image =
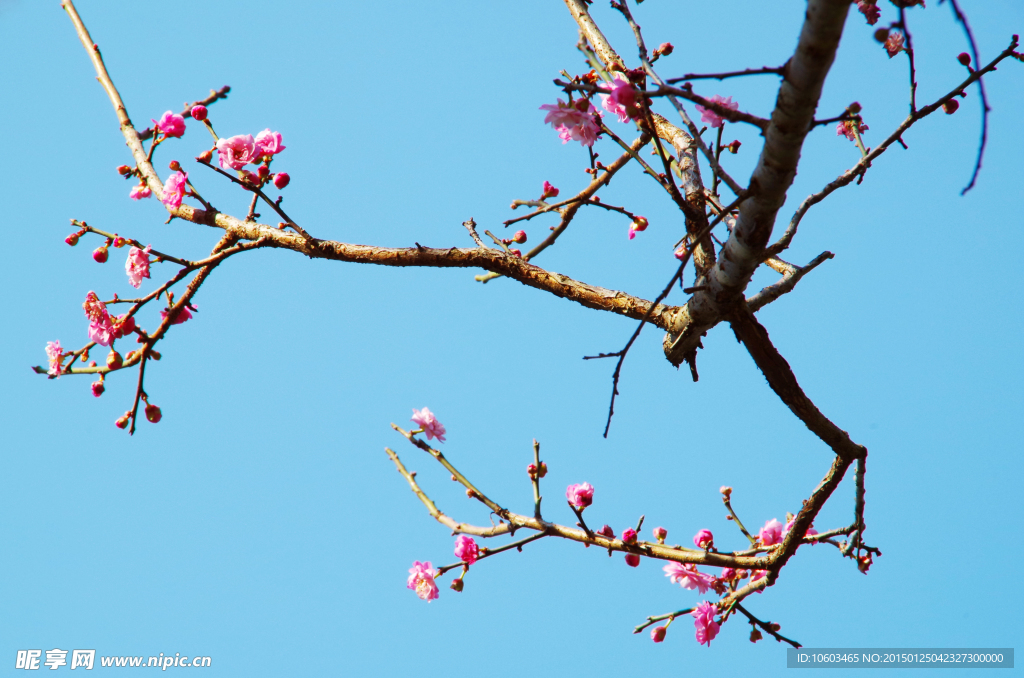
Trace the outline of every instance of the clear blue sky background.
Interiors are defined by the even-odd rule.
[[[412,560],[452,563],[453,537],[429,517],[382,451],[394,447],[444,511],[464,521],[488,521],[438,466],[388,428],[428,405],[449,429],[446,455],[502,505],[528,513],[532,496],[525,470],[535,436],[551,469],[543,487],[549,519],[574,521],[561,498],[567,483],[588,481],[597,488],[589,523],[669,528],[669,542],[686,543],[699,528],[713,529],[719,548],[742,548],[744,539],[725,519],[717,488],[731,484],[740,516],[753,527],[797,509],[826,471],[832,455],[779,402],[726,326],[706,337],[697,385],[664,361],[660,331],[647,329],[626,362],[610,438],[601,438],[614,365],[580,357],[621,347],[636,325],[501,279],[481,286],[469,270],[394,269],[315,261],[277,250],[230,259],[201,289],[196,319],[172,331],[146,379],[165,420],[130,437],[112,426],[134,395],[135,374],[115,374],[98,400],[83,377],[47,381],[31,373],[49,339],[74,348],[85,342],[84,293],[128,295],[122,249],[103,267],[90,260],[91,241],[72,249],[62,243],[73,217],[193,259],[210,250],[218,232],[166,219],[159,202],[132,202],[115,166],[130,161],[111,108],[58,1],[3,0],[0,4],[0,59],[5,63],[0,182],[6,195],[0,379],[4,383],[0,571],[0,674],[13,673],[16,649],[93,648],[101,655],[209,654],[215,676],[448,674],[473,669],[495,676],[785,670],[783,645],[747,642],[748,626],[732,619],[709,649],[696,645],[690,620],[679,619],[662,646],[630,631],[647,616],[691,606],[699,596],[671,585],[653,560],[633,569],[595,549],[548,539],[473,567],[461,595],[446,589],[428,606],[404,587]],[[987,80],[992,107],[990,145],[978,188],[961,198],[978,144],[979,101],[973,88],[957,115],[928,118],[876,163],[862,185],[848,187],[809,213],[788,258],[799,265],[827,249],[837,254],[789,295],[759,314],[822,411],[869,448],[867,539],[885,552],[866,577],[830,546],[804,547],[773,588],[748,605],[808,647],[1007,647],[1023,637],[1015,563],[1020,562],[1021,310],[1019,296],[1024,65],[1008,62]],[[104,3],[81,1],[81,10],[137,125],[229,83],[232,96],[210,110],[221,135],[280,130],[288,147],[275,165],[293,176],[283,204],[316,237],[390,246],[468,246],[463,219],[499,232],[511,200],[535,198],[546,179],[570,195],[585,185],[586,152],[558,140],[537,109],[559,95],[551,81],[561,69],[581,72],[574,24],[561,2]],[[685,3],[649,0],[636,11],[650,45],[672,40],[677,51],[660,65],[664,75],[782,64],[792,52],[806,3],[800,0]],[[585,281],[652,299],[671,274],[682,220],[636,168],[625,170],[600,197],[648,216],[652,226],[630,243],[623,217],[586,211],[539,264]],[[875,145],[907,114],[906,60],[888,59],[859,14],[852,15],[818,112],[829,117],[860,101]],[[946,4],[910,11],[920,70],[920,102],[932,101],[964,77],[955,55],[966,46]],[[827,128],[809,138],[797,181],[779,219],[858,159],[856,148]],[[210,144],[206,132],[192,122],[183,138],[158,149],[158,168],[180,158],[201,190],[226,212],[244,214],[246,198],[189,160]],[[1016,0],[964,0],[984,59],[994,56],[1024,27],[1024,7]],[[757,115],[771,112],[776,78],[698,84],[699,93],[731,95]],[[740,181],[748,177],[761,147],[751,127],[730,125],[725,134],[744,143],[727,167]],[[844,526],[852,517],[852,488],[844,483],[815,526]],[[599,1],[594,14],[628,60],[636,54],[621,20]],[[548,217],[526,227],[533,244],[556,222]],[[596,148],[607,161],[618,154],[604,141]],[[759,273],[753,290],[777,278]],[[883,24],[896,16],[883,2]]]

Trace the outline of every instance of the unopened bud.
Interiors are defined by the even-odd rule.
[[[290,182],[290,177],[287,173],[279,172],[274,175],[273,182],[276,188],[281,189],[285,188]]]
[[[741,142],[739,140],[735,140],[729,144],[727,148],[730,153],[734,154],[738,153],[738,151],[741,146]]]
[[[210,150],[205,151],[195,158],[199,162],[204,163],[208,163],[212,157],[213,149],[208,149]]]
[[[128,242],[124,238],[119,236],[115,234],[112,244],[115,248],[121,248]]]
[[[509,249],[509,253],[518,258],[522,258],[522,254],[520,250],[514,248],[510,248],[512,249]]]
[[[889,29],[885,28],[878,28],[874,33],[874,38],[877,42],[881,43],[885,43],[888,38],[889,34]]]
[[[134,316],[122,316],[119,325],[120,330],[124,336],[132,332],[136,329],[136,324]]]
[[[720,488],[720,492],[723,496],[724,500],[728,500],[730,499],[733,488],[727,486],[723,486]]]
[[[631,225],[631,229],[635,231],[644,231],[648,226],[648,221],[645,217],[641,216],[637,216]]]
[[[135,362],[137,357],[137,351],[133,350],[127,353],[124,358],[124,364],[131,364]]]
[[[630,545],[636,544],[637,538],[637,534],[635,529],[631,528],[627,528],[622,534],[622,540],[625,544]]]
[[[108,250],[106,245],[104,245],[93,251],[92,256],[94,260],[98,263],[105,263],[108,259]]]
[[[127,428],[129,422],[131,417],[131,412],[126,412],[123,416],[116,420],[115,424],[118,428],[123,429]]]
[[[180,163],[176,160],[172,160],[169,164],[169,169],[173,171],[180,171],[181,167]]]
[[[124,363],[122,357],[116,350],[111,350],[108,354],[106,360],[107,367],[113,370],[120,369]]]
[[[77,245],[79,240],[79,236],[77,233],[73,233],[65,238],[65,241],[68,245],[73,246]]]
[[[763,636],[760,631],[761,630],[754,628],[750,635],[750,642],[755,643],[763,638]]]
[[[117,171],[120,175],[124,176],[128,176],[132,171],[131,167],[125,165],[121,165],[117,167]]]
[[[158,361],[160,360],[162,356],[159,352],[152,350],[149,353],[149,355],[153,360]]]
[[[658,643],[662,642],[666,636],[667,630],[665,626],[660,626],[653,629],[651,633],[651,637],[654,643]]]
[[[674,47],[671,43],[667,42],[662,44],[655,50],[655,54],[659,54],[665,56],[672,54],[674,50]]]
[[[777,632],[781,630],[781,625],[777,623],[771,623],[768,625],[771,631]]]
[[[103,393],[105,389],[102,378],[91,384],[91,390],[94,397],[100,397]]]
[[[587,112],[590,106],[590,102],[585,99],[581,99],[576,101],[574,105],[577,111],[585,113]]]
[[[145,415],[148,421],[152,423],[157,423],[161,420],[162,416],[161,410],[157,405],[147,404],[145,408]]]
[[[260,165],[257,171],[258,176],[262,179],[266,179],[270,173],[270,168],[266,165]]]
[[[610,526],[606,524],[599,531],[598,529],[598,533],[610,539],[614,539],[615,535],[613,530]]]
[[[521,244],[525,243],[527,240],[527,235],[524,230],[519,230],[514,234],[513,239],[514,242]]]
[[[453,580],[453,581],[450,587],[453,591],[459,592],[463,591],[464,585],[463,579],[461,577]]]
[[[663,544],[667,536],[667,530],[663,527],[657,527],[653,529],[653,534],[659,543]]]
[[[546,476],[548,471],[547,466],[545,462],[541,462],[539,468],[538,477],[542,478]]]
[[[201,105],[196,105],[191,109],[190,113],[192,118],[198,121],[202,121],[207,118],[208,110],[205,106]]]
[[[958,110],[959,106],[959,102],[955,99],[951,99],[942,104],[942,108],[946,114],[953,114]]]
[[[640,556],[636,554],[625,554],[625,563],[631,567],[638,567],[640,560]]]
[[[958,61],[965,66],[970,66],[971,62],[971,56],[965,52],[961,52],[957,57]]]
[[[466,496],[471,499],[477,498],[478,495],[477,495],[475,491],[471,489],[467,489],[466,492]]]

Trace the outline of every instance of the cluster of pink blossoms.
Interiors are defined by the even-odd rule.
[[[414,561],[413,567],[409,571],[410,574],[407,581],[407,588],[415,591],[419,598],[428,602],[439,597],[438,588],[435,581],[436,572],[429,561],[425,562]]]
[[[238,135],[228,138],[219,139],[216,144],[219,162],[222,168],[227,169],[241,170],[248,164],[258,164],[265,158],[269,158],[285,150],[280,133],[267,129],[257,134],[255,138],[251,135]]]
[[[428,441],[436,437],[441,443],[446,442],[445,436],[446,430],[444,426],[438,421],[433,413],[426,407],[419,411],[413,408],[414,416],[410,419],[422,428],[426,434]]]
[[[147,246],[144,250],[136,247],[132,245],[128,255],[125,266],[130,285],[137,289],[141,284],[143,278],[150,278],[150,265],[149,254],[151,247]]]
[[[110,346],[115,338],[115,330],[113,321],[104,304],[92,290],[87,295],[83,308],[89,321],[88,335],[89,339],[103,346]]]
[[[578,510],[582,510],[591,505],[593,501],[594,487],[585,482],[580,484],[574,484],[567,487],[566,496],[568,503]]]
[[[713,110],[704,107],[700,105],[695,105],[696,110],[701,113],[701,121],[714,128],[719,128],[724,126],[725,119]],[[738,110],[738,102],[733,102],[731,97],[724,98],[719,95],[715,95],[708,100],[730,110]]]
[[[558,133],[564,144],[571,140],[579,141],[583,146],[592,147],[600,133],[600,127],[596,119],[600,114],[588,99],[581,99],[573,103],[567,103],[558,98],[557,104],[549,104],[543,105],[539,108],[548,112],[544,119],[544,124],[550,124]]]

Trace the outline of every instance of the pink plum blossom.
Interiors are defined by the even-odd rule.
[[[705,549],[709,547],[713,544],[713,536],[712,532],[706,529],[701,529],[695,536],[693,540],[696,546],[699,548]]]
[[[258,156],[254,139],[251,135],[237,135],[226,139],[222,138],[218,140],[216,145],[220,164],[222,168],[240,170],[247,164],[255,162]]]
[[[715,606],[708,602],[704,601],[694,609],[691,615],[695,618],[696,638],[701,645],[706,644],[710,647],[710,643],[717,635],[721,626],[713,620],[717,610]]]
[[[63,356],[63,351],[59,341],[48,342],[45,349],[48,359],[48,374],[55,377],[59,377],[63,370],[61,363]]]
[[[149,269],[150,263],[148,255],[151,246],[148,246],[143,250],[133,246],[129,252],[125,267],[129,279],[129,283],[135,288],[139,288],[143,278],[150,278],[150,273]]]
[[[876,0],[857,0],[858,9],[866,18],[868,25],[874,25],[879,20],[880,14],[880,10],[875,3]]]
[[[175,313],[171,324],[182,324],[193,317],[188,306],[187,305],[181,307],[179,311]],[[165,309],[160,312],[162,321],[166,319],[171,311],[170,309]]]
[[[596,532],[610,539],[614,539],[615,535],[613,530],[610,526],[606,524],[601,529]]]
[[[132,187],[130,191],[129,197],[134,200],[139,200],[151,197],[152,191],[144,184],[139,184]]]
[[[454,552],[457,557],[469,565],[475,564],[479,557],[479,548],[474,539],[466,535],[460,535],[457,539]]]
[[[174,172],[167,180],[164,185],[162,202],[167,206],[173,209],[180,207],[183,198],[187,190],[187,174],[182,172]]]
[[[796,517],[788,521],[783,529],[782,536],[784,537],[792,530],[795,523]],[[806,530],[805,536],[813,536],[819,534],[813,527]]]
[[[765,523],[759,533],[758,537],[762,546],[769,546],[777,544],[781,541],[782,531],[783,526],[778,520],[773,518]]]
[[[632,545],[636,543],[637,539],[637,533],[635,529],[631,528],[628,528],[622,532],[622,541],[626,544]]]
[[[696,109],[701,113],[702,122],[706,123],[710,126],[716,128],[724,126],[724,118],[713,110],[704,107],[700,105],[696,105]],[[709,99],[710,102],[718,104],[724,108],[734,111],[738,109],[738,102],[733,102],[731,97],[724,98],[719,95],[715,95]]]
[[[438,587],[435,582],[436,573],[432,568],[431,561],[424,562],[414,561],[413,566],[409,571],[410,575],[407,581],[407,588],[415,591],[419,598],[428,602],[439,597]]]
[[[846,120],[838,123],[837,128],[837,136],[845,136],[851,141],[856,141],[856,136],[855,131],[861,133],[869,129],[868,125],[854,120]]]
[[[695,565],[672,562],[664,566],[663,570],[670,579],[673,584],[678,583],[684,588],[692,590],[697,589],[700,594],[704,593],[713,585],[715,578],[711,575],[699,572]]]
[[[426,434],[428,441],[436,437],[441,443],[446,442],[445,436],[446,430],[444,426],[438,421],[433,413],[428,408],[424,407],[420,412],[413,408],[414,415],[411,420],[422,428]]]
[[[566,494],[568,503],[577,509],[582,510],[591,505],[593,501],[594,487],[585,482],[580,484],[574,484],[567,487]]]
[[[159,121],[153,120],[155,127],[167,137],[181,137],[185,132],[185,122],[183,117],[170,111],[166,111]]]
[[[104,304],[92,290],[87,295],[83,308],[90,323],[88,330],[89,339],[103,346],[110,346],[115,338],[115,334],[112,320]]]
[[[541,198],[542,200],[551,197],[557,197],[559,194],[559,189],[555,187],[545,180],[543,183],[543,190]]]
[[[884,46],[890,59],[896,56],[903,48],[905,38],[899,31],[892,31],[884,43]]]
[[[620,122],[627,122],[632,118],[638,118],[641,114],[637,104],[637,92],[629,81],[617,73],[615,79],[612,83],[603,83],[598,86],[602,91],[599,95],[602,101],[602,107],[607,111],[617,116]]]
[[[599,114],[589,101],[582,99],[573,104],[564,102],[559,98],[556,104],[549,104],[543,105],[539,108],[548,112],[543,122],[550,124],[557,131],[564,144],[571,140],[579,141],[583,146],[592,147],[597,138],[600,128],[595,117]]]
[[[657,539],[659,543],[664,543],[664,541],[667,537],[667,529],[663,527],[656,527],[653,531],[653,536]]]
[[[257,156],[272,156],[285,150],[282,140],[282,135],[278,132],[271,132],[269,128],[262,132],[258,133],[255,139],[256,153]]]

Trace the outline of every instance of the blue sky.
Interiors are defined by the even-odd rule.
[[[749,527],[796,510],[824,474],[832,456],[779,402],[727,327],[712,330],[699,357],[700,383],[664,361],[660,332],[647,328],[626,361],[610,437],[602,438],[613,364],[580,357],[621,347],[635,322],[580,307],[504,279],[480,285],[469,270],[393,269],[308,260],[284,251],[260,251],[229,260],[200,291],[197,318],[171,332],[145,382],[165,418],[129,437],[112,426],[134,396],[134,374],[114,374],[97,400],[82,377],[48,381],[30,373],[50,339],[75,347],[86,341],[81,303],[86,292],[130,294],[119,250],[104,267],[62,242],[74,217],[191,259],[209,251],[218,235],[205,227],[166,220],[158,202],[131,202],[115,167],[130,160],[111,108],[58,2],[0,1],[0,42],[9,104],[0,110],[6,145],[0,176],[7,197],[3,309],[3,492],[0,496],[0,667],[9,672],[18,649],[95,648],[99,655],[188,654],[214,658],[205,675],[442,675],[471,668],[499,676],[754,669],[772,675],[786,666],[783,645],[747,642],[749,627],[732,619],[709,648],[696,646],[689,620],[678,620],[661,646],[630,632],[643,618],[696,604],[696,593],[671,586],[653,560],[636,568],[576,544],[545,540],[474,566],[460,595],[442,587],[440,599],[426,605],[404,587],[412,560],[452,563],[453,537],[429,517],[382,451],[394,448],[443,510],[464,521],[488,521],[433,462],[390,430],[428,405],[450,431],[444,453],[488,494],[514,510],[530,511],[530,440],[537,438],[551,471],[543,486],[549,519],[574,522],[560,498],[567,484],[588,481],[597,488],[588,523],[665,525],[674,544],[708,527],[720,548],[742,548],[742,536],[725,521],[717,488],[734,486],[734,504]],[[862,185],[845,188],[809,213],[787,258],[800,265],[827,249],[837,255],[758,316],[824,413],[868,448],[867,541],[884,551],[866,578],[828,546],[805,547],[750,610],[809,647],[1012,647],[1021,636],[1020,589],[1011,585],[1020,547],[1021,310],[1019,296],[1022,64],[1007,62],[987,80],[992,111],[986,160],[977,188],[961,198],[977,148],[979,101],[973,89],[956,114],[929,117],[875,163]],[[221,135],[280,130],[287,148],[274,165],[292,176],[283,205],[316,237],[390,246],[468,246],[465,218],[498,233],[512,200],[536,198],[545,179],[571,194],[585,186],[586,152],[560,143],[537,107],[559,96],[550,80],[582,69],[573,22],[561,3],[275,3],[263,2],[83,3],[79,6],[137,125],[229,83],[232,95],[210,109]],[[651,227],[631,242],[622,216],[587,212],[536,263],[578,279],[652,299],[672,273],[682,218],[638,169],[630,168],[599,196],[649,217]],[[650,0],[635,10],[650,45],[672,40],[677,50],[659,69],[665,76],[782,64],[793,50],[804,2],[673,3]],[[860,16],[852,14],[818,114],[836,116],[854,99],[862,104],[872,146],[899,124],[907,110],[905,58],[889,60]],[[947,5],[910,12],[919,68],[919,101],[932,101],[964,77],[954,57],[966,47]],[[780,220],[857,159],[856,148],[827,128],[813,133]],[[179,158],[200,190],[224,211],[243,215],[248,201],[191,161],[210,141],[192,122],[183,138],[158,149],[158,169]],[[985,61],[1024,29],[1024,8],[1012,0],[963,0]],[[697,85],[698,93],[732,95],[746,111],[768,115],[778,81],[766,77]],[[729,125],[725,134],[744,143],[726,167],[740,181],[748,178],[761,147],[751,127]],[[819,530],[849,524],[853,491],[845,483],[817,520]],[[635,55],[626,26],[601,2],[594,15],[628,61]],[[526,228],[533,244],[556,222],[539,218]],[[754,289],[777,277],[759,272]],[[618,155],[601,141],[602,159]]]

